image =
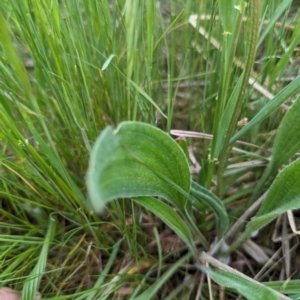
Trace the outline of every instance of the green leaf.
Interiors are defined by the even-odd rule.
[[[50,245],[53,240],[55,232],[56,226],[56,221],[50,216],[49,220],[49,224],[48,231],[43,244],[41,252],[36,265],[30,274],[24,285],[22,293],[22,299],[26,300],[30,300],[35,298],[36,293],[39,289],[40,283],[45,271],[47,261],[48,253]]]
[[[186,224],[182,219],[171,207],[160,200],[151,197],[141,197],[137,198],[134,198],[134,201],[138,203],[148,210],[155,214],[157,216],[168,226],[187,244],[194,254],[196,254],[196,250],[193,242],[191,233],[188,226]]]
[[[105,279],[108,275],[116,259],[120,246],[122,242],[122,238],[121,240],[114,244],[110,253],[109,258],[106,263],[104,268],[101,273],[94,285],[94,289],[90,291],[89,290],[88,296],[85,296],[84,300],[88,300],[99,299],[103,300],[107,299],[114,291],[113,288],[111,292],[112,293],[108,292],[100,298],[99,292],[100,293],[103,291],[99,291],[98,287],[103,285],[103,283]]]
[[[261,44],[267,35],[274,27],[276,22],[277,22],[280,17],[281,16],[283,15],[285,10],[291,5],[292,0],[284,0],[286,1],[281,1],[281,2],[272,15],[271,19],[267,21],[269,22],[267,24],[264,28],[264,31],[261,33],[260,38],[258,44],[258,46],[261,45]]]
[[[273,289],[282,293],[293,295],[291,294],[298,294],[300,297],[300,280],[298,279],[291,280],[287,279],[288,280],[278,281],[271,281],[263,282],[263,284]]]
[[[190,255],[189,252],[188,254],[184,256],[177,261],[160,277],[148,288],[141,294],[135,298],[134,299],[134,300],[138,300],[151,299],[156,295],[159,290],[165,283],[178,269],[183,263],[189,259]]]
[[[94,209],[99,212],[103,209],[107,202],[119,198],[147,196],[162,196],[183,211],[185,207],[186,199],[190,189],[190,173],[188,164],[184,153],[174,140],[167,134],[153,126],[144,123],[136,122],[122,122],[115,131],[110,127],[106,128],[97,139],[93,148],[91,154],[87,176],[87,184],[89,196]]]
[[[104,63],[101,69],[101,71],[103,71],[107,69],[107,68],[110,64],[113,58],[117,56],[115,54],[111,54]]]
[[[300,36],[300,24],[299,19],[300,15],[298,10],[298,14],[297,16],[298,22],[296,22],[293,31],[292,37],[290,38],[288,47],[285,48],[285,50],[281,56],[280,56],[279,60],[276,64],[270,75],[270,82],[273,83],[282,73],[282,71],[286,69],[291,61],[291,57],[293,57],[293,53],[297,48],[299,42]]]
[[[236,0],[220,0],[219,3],[219,10],[221,23],[224,29],[224,35],[229,34],[233,34],[234,28],[234,23],[235,19],[233,16],[237,14],[237,9],[236,11],[235,6]]]
[[[215,195],[205,188],[201,186],[195,182],[192,182],[191,191],[191,200],[194,206],[199,208],[200,210],[199,204],[204,203],[213,210],[217,217],[217,223],[218,235],[219,239],[221,237],[227,232],[229,224],[229,219],[225,208],[223,204],[220,199],[215,196]]]
[[[259,111],[253,119],[249,121],[247,125],[240,130],[231,138],[230,143],[231,144],[232,144],[236,141],[242,136],[249,131],[255,126],[264,120],[273,113],[276,109],[280,107],[280,105],[284,103],[288,98],[293,96],[300,91],[300,76],[299,76],[295,79],[288,85],[283,89],[271,100]]]
[[[136,91],[140,94],[150,103],[154,106],[161,115],[165,118],[167,118],[167,117],[162,111],[160,108],[150,96],[141,88],[133,81],[131,80],[129,80],[130,83]]]
[[[22,61],[19,57],[16,51],[11,38],[10,39],[10,34],[9,29],[10,27],[8,23],[5,19],[1,11],[0,12],[0,30],[1,52],[1,56],[5,55],[7,60],[13,68],[14,74],[14,78],[16,78],[20,86],[27,95],[31,95],[31,87],[29,79],[28,74]],[[3,68],[3,64],[1,67]]]
[[[249,279],[245,276],[241,276],[232,272],[219,270],[218,269],[206,268],[201,266],[200,268],[208,274],[214,281],[223,286],[230,288],[236,289],[239,293],[245,297],[250,300],[276,300],[280,298],[276,296],[273,290],[259,283]]]
[[[300,118],[299,120],[300,112],[300,96],[292,106],[286,114],[281,123],[274,141],[273,153],[272,158],[270,164],[272,170],[276,170],[288,161],[300,148]]]
[[[221,119],[220,123],[219,132],[217,138],[216,147],[215,158],[218,158],[220,153],[221,152],[224,145],[224,141],[227,134],[228,134],[228,130],[236,107],[242,85],[243,79],[243,74],[242,74],[234,88],[234,89],[229,99],[224,112]]]
[[[274,142],[273,150],[273,154],[270,162],[259,182],[253,195],[255,197],[260,189],[264,184],[270,175],[271,175],[280,168],[283,164],[287,163],[289,159],[293,157],[296,152],[300,149],[300,123],[299,119],[300,113],[300,98],[298,98],[286,114],[283,119],[279,128],[276,136]]]
[[[271,186],[267,195],[262,205],[254,219],[249,222],[245,231],[230,248],[230,250],[235,249],[251,236],[252,233],[262,228],[275,219],[275,218],[289,210],[300,209],[300,158],[284,169],[276,178]]]
[[[266,198],[263,203],[256,216],[256,218],[265,216],[272,213],[277,216],[281,214],[286,212],[287,210],[291,210],[300,208],[300,159],[298,159],[290,165],[283,169],[283,171],[277,176],[268,193]]]

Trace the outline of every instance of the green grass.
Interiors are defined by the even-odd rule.
[[[227,118],[224,109],[237,82],[244,70],[270,93],[277,95],[300,73],[298,68],[300,20],[296,1],[261,1],[258,38],[249,50],[251,32],[256,25],[250,21],[249,7],[245,7],[245,15],[228,11],[214,1],[157,1],[151,0],[137,1],[55,0],[49,1],[3,0],[0,5],[0,285],[24,291],[24,298],[30,300],[37,289],[45,299],[133,299],[152,286],[154,299],[195,299],[202,277],[195,270],[186,248],[179,247],[169,253],[165,250],[164,237],[158,235],[167,230],[160,220],[128,199],[111,203],[104,213],[98,216],[93,212],[86,195],[86,174],[90,151],[96,138],[106,125],[115,125],[126,120],[142,121],[159,127],[168,132],[172,129],[190,130],[222,136],[222,125],[228,124],[230,135],[219,140],[188,139],[188,144],[195,146],[194,154],[201,165],[200,182],[219,195],[229,212],[233,224],[255,199],[251,199],[252,188],[260,177],[271,154],[274,137],[283,117],[300,89],[295,85],[292,97],[281,97],[283,108],[272,108],[272,113],[237,138],[252,144],[248,145],[232,144],[230,139],[237,131],[236,122],[245,116],[250,120],[270,101],[265,94],[247,84],[247,75],[242,83],[242,91],[237,98],[241,106]],[[209,242],[215,235],[216,222],[204,214],[200,219],[200,227]],[[229,165],[249,161],[258,158],[263,160],[261,165],[225,169]],[[203,20],[194,28],[188,21],[192,13],[201,15]],[[258,242],[269,248],[275,247],[268,232]],[[204,280],[202,292],[203,299],[209,299],[207,284]],[[277,269],[270,277],[272,281],[282,280]],[[211,159],[219,150],[221,166]],[[232,31],[233,35],[223,35],[224,27]],[[208,33],[205,37],[198,32],[199,26]],[[223,45],[222,51],[215,47],[214,40]],[[169,232],[170,243],[177,238]],[[230,24],[233,14],[236,18],[236,24]],[[269,188],[266,182],[259,194]],[[300,274],[292,268],[295,280]],[[246,173],[249,179],[238,181]],[[214,293],[218,293],[218,286],[213,285]],[[203,227],[203,217],[209,225]],[[262,267],[254,264],[256,272]]]

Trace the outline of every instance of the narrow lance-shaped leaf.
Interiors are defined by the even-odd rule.
[[[56,226],[56,220],[52,219],[51,215],[49,218],[49,225],[46,237],[45,238],[37,263],[25,282],[22,293],[22,299],[26,300],[30,300],[35,298],[36,292],[38,291],[40,284],[42,278],[44,274],[47,262],[47,258],[49,249],[54,237]]]
[[[271,160],[260,181],[254,193],[256,195],[260,188],[261,188],[268,178],[271,175],[280,168],[283,164],[287,163],[289,159],[293,157],[300,148],[300,118],[299,120],[300,112],[300,96],[292,106],[286,114],[283,119],[277,133],[274,141],[273,152]]]
[[[13,68],[14,72],[14,77],[18,79],[18,83],[24,90],[24,91],[27,95],[31,95],[31,87],[29,79],[28,74],[26,71],[25,67],[18,55],[16,51],[11,38],[10,39],[10,34],[9,29],[10,27],[8,23],[5,19],[1,11],[0,12],[0,38],[1,42],[2,54],[3,56],[3,51],[6,57],[6,59],[10,64]]]
[[[214,281],[221,285],[226,287],[235,289],[241,294],[245,297],[250,300],[273,300],[280,299],[289,300],[290,298],[272,289],[234,269],[228,266],[214,258],[205,252],[201,252],[199,259],[202,264],[203,265],[199,265],[199,268],[209,275]],[[209,265],[209,267],[206,266]]]
[[[294,53],[298,46],[300,37],[300,22],[298,21],[297,23],[296,21],[293,29],[293,33],[290,39],[289,38],[289,43],[288,47],[285,48],[285,50],[282,55],[280,55],[279,59],[280,60],[276,62],[276,64],[269,77],[270,83],[271,84],[272,83],[273,84],[278,77],[282,74],[282,70],[285,70],[289,64]],[[298,14],[297,18],[299,21],[299,11]]]
[[[220,153],[222,150],[224,144],[224,140],[228,132],[229,127],[238,99],[241,87],[242,87],[243,75],[244,74],[242,74],[234,88],[234,89],[229,99],[224,112],[221,119],[219,132],[217,137],[216,148],[215,158],[218,158]]]
[[[116,56],[115,54],[111,54],[106,60],[103,65],[101,69],[101,71],[105,71],[108,67],[114,57],[116,57]]]
[[[90,199],[95,210],[99,212],[103,209],[106,203],[114,199],[130,197],[151,196],[161,196],[168,200],[182,210],[184,210],[186,201],[186,196],[189,192],[190,188],[190,172],[186,157],[182,150],[170,136],[162,131],[148,124],[137,122],[122,122],[115,131],[111,127],[107,127],[98,138],[92,150],[87,177],[87,186]]]
[[[131,80],[129,80],[130,83],[136,91],[144,97],[148,102],[152,104],[161,115],[165,118],[167,118],[167,117],[162,111],[160,108],[150,96],[141,88],[133,81]]]
[[[289,210],[300,209],[300,158],[293,163],[285,168],[283,170],[276,178],[271,186],[269,191],[262,205],[254,219],[249,222],[247,227],[245,231],[235,243],[230,247],[230,251],[236,248],[240,245],[247,239],[251,236],[252,233],[262,228],[275,219],[275,218]]]
[[[134,298],[130,296],[129,300],[138,300],[153,299],[157,294],[157,293],[166,282],[182,265],[182,264],[188,260],[190,256],[189,253],[188,253],[172,264],[160,277],[156,279],[152,285],[151,285],[143,292],[138,296]]]
[[[237,9],[236,11],[235,6],[236,0],[220,0],[219,3],[219,9],[221,22],[224,29],[224,35],[228,34],[232,34],[234,29],[234,22],[235,18],[233,16],[237,14]]]
[[[263,31],[260,36],[259,43],[258,41],[258,45],[259,47],[266,37],[271,31],[274,28],[275,24],[278,20],[284,13],[284,12],[291,4],[293,0],[284,0],[286,1],[281,1],[273,14],[272,13],[271,19],[269,19],[267,24],[264,27]]]
[[[271,100],[260,110],[252,120],[250,120],[248,124],[240,130],[231,138],[230,143],[231,144],[232,144],[236,141],[255,126],[264,120],[274,112],[282,104],[290,97],[294,96],[296,93],[300,91],[300,76],[296,78],[288,85],[283,89]]]
[[[292,106],[286,114],[282,121],[275,138],[274,143],[272,158],[270,163],[272,171],[276,170],[288,161],[300,148],[300,96]]]
[[[279,174],[270,188],[266,198],[263,203],[256,216],[256,218],[265,216],[271,213],[276,214],[277,216],[287,211],[300,208],[300,159],[298,159],[290,165],[283,169],[283,171]],[[254,219],[252,222],[256,220]]]

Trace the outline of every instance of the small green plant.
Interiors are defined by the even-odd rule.
[[[193,229],[197,230],[195,226],[186,226],[193,223],[190,218],[192,205],[200,208],[204,204],[212,208],[218,218],[218,236],[223,236],[227,229],[229,221],[222,202],[209,191],[191,180],[188,162],[183,150],[170,136],[153,126],[137,122],[123,122],[114,132],[110,126],[104,130],[95,144],[91,156],[87,178],[89,196],[96,211],[100,212],[108,201],[118,198],[133,198],[137,202],[163,219],[188,245],[195,255],[196,250],[192,240]],[[162,197],[178,209],[184,219],[185,223],[170,206],[152,197]],[[207,247],[208,243],[198,231],[198,236]]]
[[[248,124],[235,134],[236,126],[245,97],[246,90],[254,61],[258,37],[260,16],[260,1],[253,1],[250,5],[250,17],[251,22],[248,45],[248,55],[243,72],[233,89],[231,95],[228,95],[231,65],[234,60],[234,54],[246,3],[243,1],[238,7],[236,1],[221,1],[219,6],[221,21],[224,29],[223,68],[216,109],[212,145],[207,167],[207,175],[205,179],[205,187],[191,179],[188,162],[185,152],[170,136],[153,126],[138,122],[123,122],[114,130],[110,127],[106,128],[96,141],[91,155],[87,177],[88,192],[92,205],[96,211],[101,212],[106,203],[117,198],[130,198],[163,220],[188,246],[196,262],[200,260],[200,268],[221,285],[234,288],[248,299],[284,299],[285,296],[219,263],[214,263],[214,268],[205,267],[211,257],[203,254],[199,256],[195,241],[200,241],[202,249],[216,253],[221,257],[227,256],[255,233],[263,228],[277,217],[289,211],[300,208],[300,160],[296,160],[282,170],[273,182],[259,210],[240,235],[236,236],[226,250],[221,250],[221,245],[227,242],[226,235],[229,223],[229,217],[223,204],[217,195],[222,194],[222,180],[230,149],[236,140],[275,111],[287,98],[295,95],[299,90],[300,76],[279,93],[256,114]],[[253,201],[261,194],[267,180],[281,167],[289,161],[300,148],[300,99],[298,98],[285,116],[275,138],[273,155],[264,173],[252,194]],[[209,246],[209,242],[199,229],[199,224],[205,232],[205,224],[196,223],[197,217],[192,212],[192,208],[196,208],[198,214],[205,214],[211,210],[216,216],[216,245]],[[209,191],[216,161],[218,161],[217,184],[216,195]],[[147,291],[137,298],[142,299],[154,287],[150,287]],[[233,12],[234,18],[229,14],[228,9]],[[168,204],[160,199],[163,198]]]
[[[225,234],[228,228],[229,219],[222,202],[208,190],[197,183],[191,180],[188,162],[184,152],[180,147],[170,136],[153,126],[137,122],[123,122],[114,130],[109,126],[101,133],[94,146],[91,155],[87,180],[89,195],[92,205],[96,211],[101,212],[108,201],[118,198],[130,198],[162,219],[189,247],[196,260],[198,255],[194,240],[200,240],[204,249],[207,249],[208,243],[203,236],[197,229],[197,225],[191,218],[191,210],[194,205],[201,214],[205,207],[209,207],[217,216],[217,231],[218,243]],[[287,211],[300,208],[300,158],[283,170],[276,178],[255,218],[249,222],[246,229],[236,241],[226,251],[226,256],[239,246],[256,231],[261,229],[277,217]],[[278,299],[276,293],[258,283],[226,269],[227,272],[210,270],[201,267],[217,282],[225,286],[236,288],[242,294],[249,299]],[[293,151],[289,151],[289,133],[299,135],[299,128],[290,124],[300,112],[299,108],[300,98],[287,113],[278,132],[275,142],[282,145],[281,152],[287,147],[285,161],[289,159],[300,147],[300,143]],[[163,198],[179,210],[177,214],[171,207],[154,196]],[[275,154],[266,171],[274,164]]]
[[[296,300],[300,292],[296,265],[299,246],[295,233],[300,233],[293,221],[293,209],[299,207],[299,163],[294,154],[299,150],[299,90],[300,82],[298,65],[300,22],[297,0],[252,1],[238,0],[118,0],[114,1],[100,0],[1,0],[0,5],[0,293],[9,291],[25,300],[32,300],[34,296],[49,300],[140,299],[166,300],[181,299],[218,299],[217,292],[229,297],[240,294],[256,299],[286,295]],[[278,264],[257,263],[251,255],[250,266],[238,273],[227,265],[229,257],[233,266],[249,256],[244,248],[249,242],[255,242],[261,249],[278,250]],[[212,140],[190,139],[174,141],[169,134],[175,129],[192,130],[191,135],[209,136]],[[275,220],[282,226],[282,251],[270,238]],[[252,233],[258,231],[258,235],[244,242]],[[250,123],[237,128],[247,117]],[[190,173],[190,161],[194,163]]]

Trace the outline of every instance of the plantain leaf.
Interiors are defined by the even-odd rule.
[[[256,217],[262,217],[271,213],[277,214],[277,216],[289,210],[300,208],[300,159],[298,159],[288,166],[284,168],[282,172],[277,176],[268,193],[267,196],[257,214]]]
[[[190,195],[191,193],[191,200],[194,206],[199,208],[200,209],[201,202],[204,202],[207,206],[211,208],[216,215],[217,217],[217,221],[218,237],[221,238],[227,231],[229,224],[229,219],[225,208],[221,200],[208,190],[203,187],[195,182],[192,182],[191,190]]]
[[[249,222],[245,231],[240,237],[236,243],[237,244],[232,246],[232,248],[235,248],[248,238],[249,238],[252,233],[262,228],[275,219],[275,218],[289,210],[300,209],[300,158],[284,169],[276,178],[271,186],[267,195],[262,205],[254,219]]]
[[[88,193],[92,204],[95,210],[99,212],[103,209],[107,202],[117,198],[148,196],[162,196],[180,209],[184,210],[187,198],[190,188],[190,173],[188,163],[184,153],[174,140],[167,134],[160,130],[148,124],[137,122],[122,122],[115,131],[110,127],[106,128],[97,139],[93,148],[91,154],[87,176],[87,183]]]

